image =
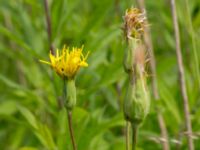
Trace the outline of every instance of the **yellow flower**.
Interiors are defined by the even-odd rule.
[[[61,78],[73,79],[75,76],[80,67],[87,67],[88,65],[86,61],[86,60],[88,56],[89,52],[88,52],[85,57],[82,52],[83,48],[83,45],[81,48],[73,47],[71,51],[70,51],[69,47],[67,48],[65,48],[65,45],[61,51],[57,49],[56,52],[56,56],[52,55],[51,51],[49,55],[50,61],[51,62],[40,60],[40,62],[45,63],[51,66],[55,71]]]

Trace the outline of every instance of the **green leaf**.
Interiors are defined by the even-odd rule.
[[[37,148],[31,147],[23,147],[19,148],[19,150],[39,150]]]
[[[28,122],[34,129],[38,129],[38,123],[35,117],[32,113],[31,111],[30,111],[26,108],[22,106],[18,105],[17,107],[22,115],[23,115]]]
[[[16,104],[18,104],[14,101],[9,100],[7,101],[1,102],[0,105],[0,115],[10,115],[14,114],[17,110]]]

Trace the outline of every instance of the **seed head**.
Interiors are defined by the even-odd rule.
[[[143,34],[145,25],[146,25],[146,21],[145,12],[143,12],[137,8],[130,8],[132,9],[127,9],[124,17],[125,24],[124,25],[124,29],[125,35],[127,39],[131,38],[135,38],[137,39],[141,38],[142,34]]]

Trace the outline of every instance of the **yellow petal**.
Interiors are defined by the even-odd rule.
[[[51,63],[47,61],[42,60],[38,60],[41,62],[46,64],[51,65]]]
[[[55,61],[55,56],[50,53],[49,55],[51,64],[54,65],[56,60]]]
[[[81,61],[79,65],[83,67],[87,67],[88,65],[86,62],[82,61],[82,63]]]

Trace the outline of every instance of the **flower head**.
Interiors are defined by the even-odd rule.
[[[128,38],[133,37],[131,38],[136,38],[136,39],[140,38],[143,32],[144,32],[144,28],[146,24],[146,22],[145,13],[140,10],[136,8],[130,8],[132,9],[127,9],[124,17],[125,23],[124,28],[126,37]]]
[[[45,61],[41,60],[40,61],[44,63],[49,64],[61,78],[65,78],[70,79],[74,78],[76,74],[80,67],[87,67],[88,65],[86,61],[87,58],[89,53],[85,54],[87,55],[85,57],[82,52],[83,48],[83,45],[81,48],[73,47],[71,51],[70,51],[69,47],[67,48],[65,48],[65,45],[62,50],[63,51],[58,50],[57,48],[55,57],[50,51],[49,58],[50,58],[50,62]]]

